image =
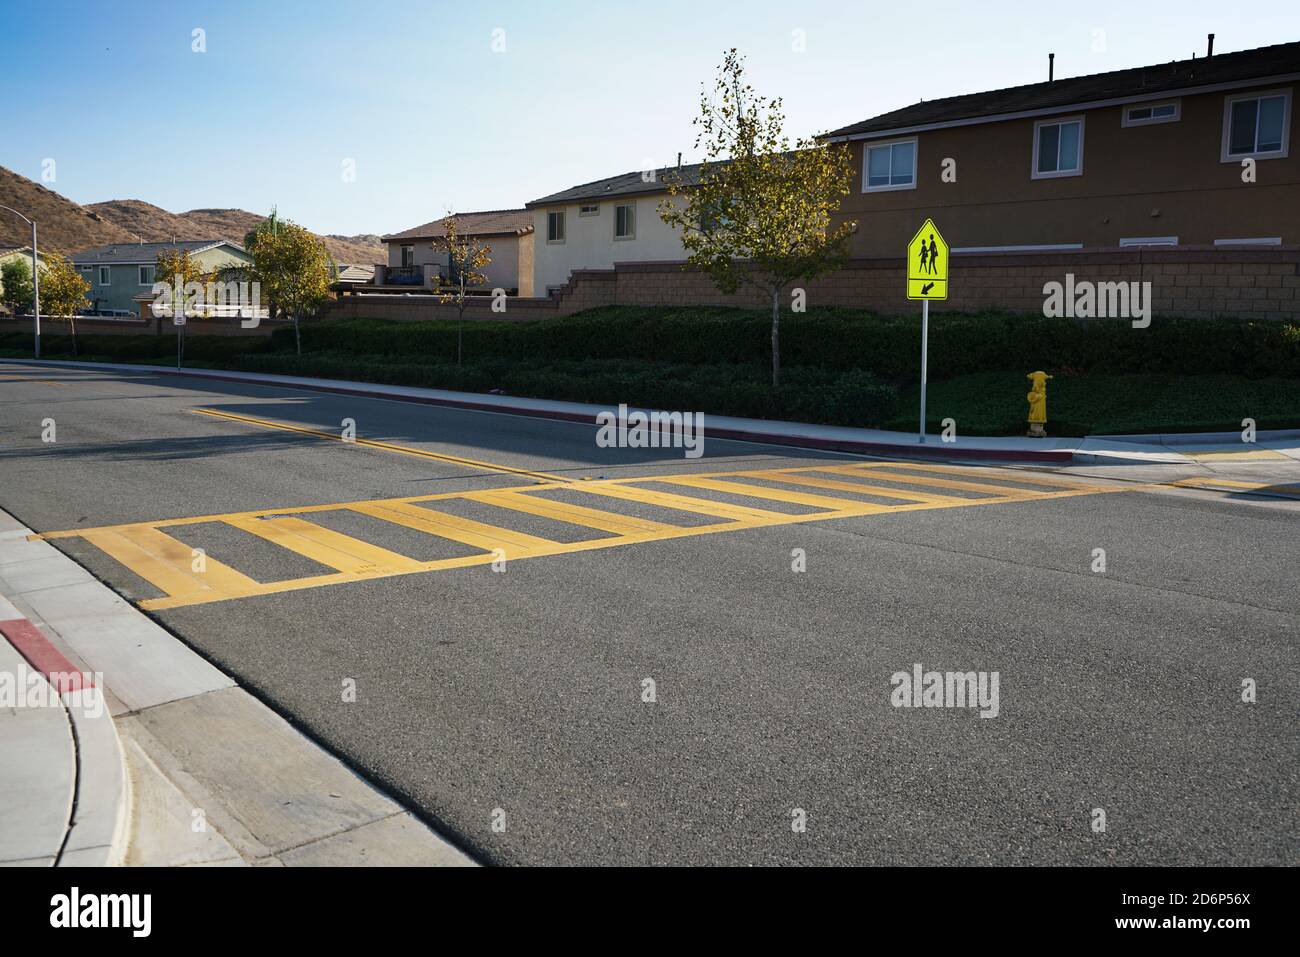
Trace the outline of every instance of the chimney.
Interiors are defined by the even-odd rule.
[[[1215,35],[1214,33],[1208,34],[1207,51],[1206,57],[1213,57],[1213,51]]]
[[[682,153],[679,151],[677,155],[677,167],[680,168],[681,166]]]
[[[1055,53],[1049,53],[1049,82],[1052,82],[1054,78],[1054,61]]]

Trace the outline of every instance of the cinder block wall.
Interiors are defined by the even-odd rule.
[[[974,312],[996,309],[1020,312],[1042,312],[1045,285],[1073,275],[1076,282],[1150,282],[1152,315],[1209,318],[1225,316],[1271,320],[1300,319],[1300,246],[1232,249],[1205,247],[1126,249],[1113,248],[1057,252],[954,255],[950,270],[950,299],[932,304],[932,310]],[[614,268],[575,271],[567,284],[548,299],[510,298],[505,313],[491,313],[489,299],[475,300],[466,309],[466,319],[526,320],[566,315],[603,305],[721,305],[764,308],[771,302],[748,286],[731,296],[719,292],[705,273],[678,262],[618,263]],[[905,262],[902,258],[850,260],[842,270],[807,284],[807,306],[853,307],[888,313],[916,312],[920,305],[905,298]],[[414,296],[347,296],[333,306],[328,317],[388,318],[400,320],[455,319],[456,309],[427,297]],[[782,306],[790,306],[789,291]]]

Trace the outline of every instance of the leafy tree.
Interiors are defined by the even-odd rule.
[[[86,294],[90,289],[90,285],[68,259],[58,254],[45,254],[45,268],[41,276],[42,311],[55,318],[67,318],[71,325],[74,349],[74,355],[78,353],[75,320],[77,314],[87,306]]]
[[[329,297],[329,287],[338,270],[320,240],[309,231],[287,220],[281,220],[275,212],[246,238],[246,248],[255,260],[247,274],[260,283],[261,289],[274,311],[279,309],[289,314],[294,325],[297,352],[301,355],[300,319],[314,313]]]
[[[734,48],[727,52],[710,96],[702,87],[696,147],[704,146],[706,157],[695,185],[670,174],[664,181],[669,196],[658,205],[662,221],[679,229],[690,263],[706,271],[720,290],[733,294],[743,283],[759,290],[771,300],[772,383],[779,385],[781,298],[795,280],[809,281],[842,266],[856,222],[845,222],[832,229],[831,220],[843,197],[851,192],[852,161],[847,147],[802,138],[792,145],[783,131],[784,117],[781,98],[763,99],[745,82],[743,59]]]
[[[442,303],[455,303],[458,313],[457,364],[461,364],[463,348],[463,321],[469,287],[485,285],[488,277],[480,271],[490,263],[491,247],[481,243],[471,236],[461,236],[458,231],[458,223],[454,214],[449,213],[443,222],[445,230],[445,236],[433,239],[434,249],[446,252],[448,257],[451,285],[450,290],[438,293]]]
[[[15,258],[6,262],[0,270],[0,299],[15,316],[22,310],[29,310],[32,306],[34,294],[31,270],[25,258]]]

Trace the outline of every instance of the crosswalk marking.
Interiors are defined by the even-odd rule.
[[[836,511],[886,511],[894,506],[872,505],[866,502],[841,499],[777,488],[708,478],[670,476],[663,478],[666,482],[738,495],[762,498]]]
[[[347,573],[378,571],[398,572],[418,570],[420,563],[407,557],[292,516],[278,516],[267,518],[254,518],[238,517],[225,520],[227,524],[251,533],[317,562]]]
[[[405,502],[376,501],[349,506],[349,510],[374,517],[439,537],[445,538],[488,551],[501,550],[507,558],[520,558],[545,552],[559,544],[550,540],[468,519]]]
[[[598,510],[517,492],[501,491],[468,493],[465,498],[543,517],[584,526],[621,535],[662,532],[677,527],[663,523]]]
[[[925,510],[1027,501],[1128,490],[1133,486],[1102,487],[1071,480],[900,462],[840,463],[829,461],[810,466],[772,469],[741,469],[703,474],[667,474],[577,482],[557,481],[518,487],[455,492],[170,519],[47,533],[36,538],[82,538],[157,588],[162,595],[140,601],[141,608],[155,610],[395,576],[485,565],[500,558],[527,559],[755,528]],[[204,573],[191,570],[191,549],[180,539],[187,525],[222,522],[328,567],[329,573],[262,583],[209,556]],[[306,519],[327,512],[355,513],[471,547],[476,554],[421,562]],[[607,532],[609,536],[562,542],[453,514],[437,506],[455,500],[501,507],[506,525],[511,514],[530,515]],[[586,496],[591,503],[612,499],[655,507],[673,515],[704,515],[718,521],[697,525],[675,525],[551,498],[544,493],[558,490]],[[654,485],[701,490],[737,498],[807,506],[818,510],[796,514],[662,490]],[[818,493],[849,493],[892,500],[885,504]],[[943,494],[934,488],[982,493],[977,497]],[[1016,487],[1005,482],[1041,485],[1041,490]],[[753,485],[747,478],[782,484]],[[899,483],[924,489],[898,488]],[[924,472],[891,471],[889,467]],[[818,492],[781,487],[792,485]]]
[[[82,537],[162,591],[177,596],[219,595],[223,597],[235,597],[258,585],[254,580],[214,559],[203,557],[204,572],[194,572],[195,554],[190,547],[153,527],[138,525],[87,530]]]

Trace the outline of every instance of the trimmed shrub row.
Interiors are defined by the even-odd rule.
[[[1227,373],[1300,377],[1300,324],[1243,320],[1155,319],[1148,329],[1134,329],[1128,320],[1049,319],[1035,314],[938,314],[930,319],[930,376],[939,379],[993,369],[1190,374]],[[611,306],[557,319],[514,323],[471,322],[464,327],[466,357],[523,360],[636,360],[682,364],[762,364],[770,361],[770,318],[761,311],[701,307],[667,308]],[[919,317],[882,315],[834,308],[782,318],[782,356],[786,365],[836,370],[863,369],[891,381],[912,381],[919,373]],[[400,323],[377,320],[337,320],[303,326],[303,351],[391,357],[411,362],[455,359],[457,325],[453,322]],[[278,329],[271,338],[276,351],[293,351],[292,330]]]

